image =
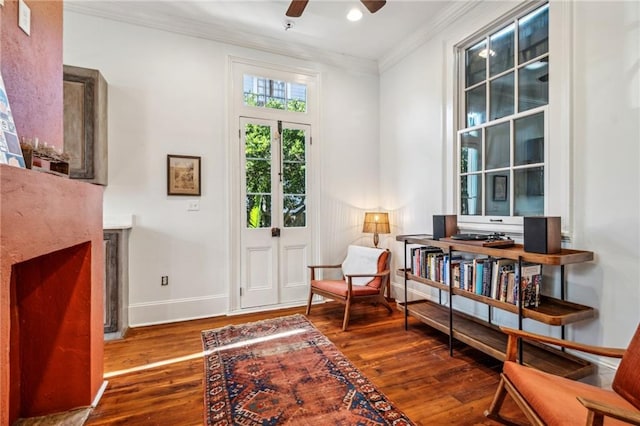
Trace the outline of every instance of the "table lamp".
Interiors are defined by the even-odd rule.
[[[377,248],[379,241],[379,234],[390,234],[390,227],[389,222],[388,213],[382,212],[366,212],[364,221],[363,230],[362,232],[367,233],[374,233],[373,239],[374,245]]]

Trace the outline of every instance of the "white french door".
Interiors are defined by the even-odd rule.
[[[261,119],[240,117],[240,175],[241,231],[240,282],[241,286],[240,307],[246,308],[304,301],[308,294],[308,280],[306,267],[309,263],[311,254],[311,234],[308,184],[309,168],[308,160],[311,129],[308,125]]]

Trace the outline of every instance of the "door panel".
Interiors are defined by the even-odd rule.
[[[276,256],[269,240],[269,245],[261,247],[255,246],[246,249],[245,253],[246,263],[246,279],[245,286],[246,292],[250,297],[250,301],[255,300],[253,306],[265,305],[272,304],[277,302],[277,294],[274,290],[275,286],[274,279],[274,266],[277,266],[276,261]]]
[[[282,279],[281,277],[282,287],[281,302],[291,302],[299,300],[306,300],[308,293],[308,286],[307,282],[308,276],[308,268],[306,268],[308,256],[307,251],[308,246],[304,244],[284,246],[282,250],[283,262]]]

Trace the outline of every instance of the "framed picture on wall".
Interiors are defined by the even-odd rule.
[[[169,154],[167,157],[167,195],[201,196],[201,157],[195,156],[175,155]]]
[[[507,176],[501,175],[494,175],[493,178],[493,201],[507,201]]]

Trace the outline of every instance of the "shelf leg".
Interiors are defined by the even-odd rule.
[[[560,276],[561,296],[561,300],[564,301],[566,296],[565,291],[566,291],[565,272],[565,265],[561,265],[560,271],[561,277]],[[565,325],[561,325],[561,339],[565,340]],[[561,349],[564,353],[567,349],[563,347]]]
[[[450,356],[453,356],[453,311],[452,304],[453,296],[452,287],[451,272],[451,268],[452,250],[450,246],[448,251],[449,261],[449,267],[448,282],[449,290],[448,294],[449,306],[449,350]]]
[[[513,286],[517,286],[518,292],[518,329],[521,330],[523,329],[523,295],[521,283],[522,265],[522,258],[520,255],[518,258],[518,263],[519,273],[517,282]],[[519,363],[523,365],[523,340],[518,338],[518,355]]]
[[[403,266],[404,272],[404,326],[406,332],[408,329],[408,306],[407,275],[407,242],[405,239],[404,244],[404,262]]]

